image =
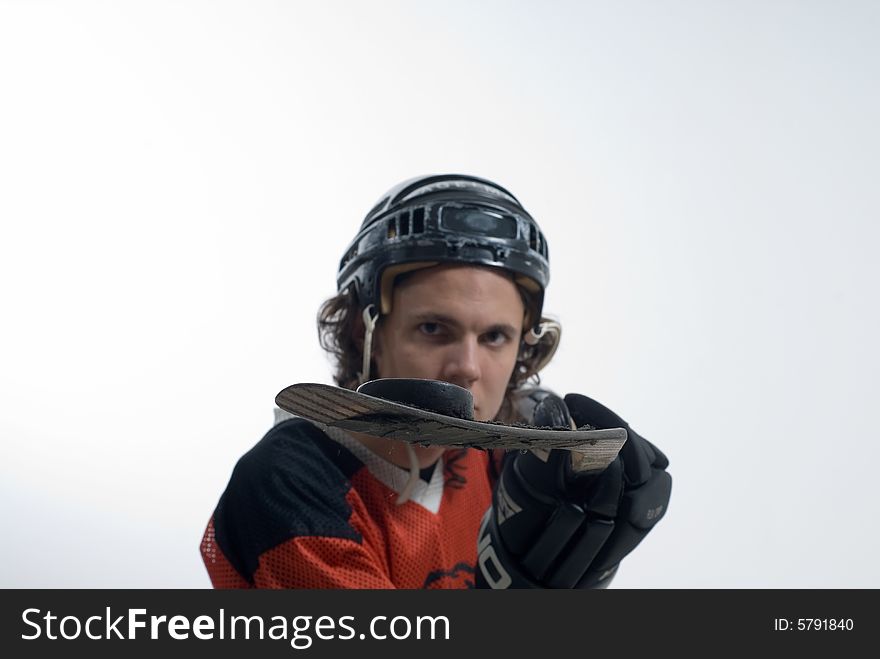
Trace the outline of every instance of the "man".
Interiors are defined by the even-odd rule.
[[[516,452],[497,457],[476,449],[454,450],[432,445],[421,446],[321,425],[297,418],[282,419],[238,464],[208,526],[200,549],[215,587],[347,588],[570,587],[607,587],[619,564],[665,513],[671,487],[665,456],[607,408],[584,396],[570,395],[563,400],[529,385],[555,352],[562,328],[542,315],[544,292],[549,279],[548,247],[539,226],[511,193],[491,181],[465,175],[438,175],[409,180],[389,191],[369,213],[339,264],[338,295],[324,303],[317,318],[322,346],[336,357],[335,383],[350,390],[374,378],[419,378],[445,381],[468,389],[473,395],[475,420],[627,428],[629,437],[616,461],[600,474],[577,472],[567,450]]]

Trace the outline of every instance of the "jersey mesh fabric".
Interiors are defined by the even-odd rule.
[[[213,518],[209,522],[200,546],[201,554],[213,584],[217,588],[232,589],[247,588],[251,585],[237,572],[217,546]]]
[[[455,454],[457,487],[444,486],[438,509],[433,512],[415,500],[397,506],[397,490],[376,476],[351,451],[308,422],[298,419],[280,423],[240,460],[202,539],[201,554],[215,588],[460,588],[473,586],[477,533],[480,521],[492,498],[487,453],[473,449]]]

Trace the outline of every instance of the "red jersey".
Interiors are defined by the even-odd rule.
[[[202,539],[201,552],[213,585],[218,588],[473,588],[477,551],[477,533],[483,515],[491,503],[492,489],[488,453],[474,449],[446,451],[428,481],[420,480],[408,502],[397,505],[397,497],[409,478],[409,472],[380,458],[344,432],[331,427],[324,431],[304,419],[290,419],[275,426],[258,444],[240,459]]]

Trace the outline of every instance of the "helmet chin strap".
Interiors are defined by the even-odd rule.
[[[363,384],[370,379],[370,368],[372,348],[372,342],[374,331],[379,315],[375,305],[371,304],[364,308],[362,315],[365,328],[362,370],[359,377],[359,384]],[[420,468],[419,461],[414,448],[408,443],[404,443],[409,464],[409,472],[407,482],[399,494],[396,502],[397,506],[404,504],[411,498],[420,476]]]
[[[369,304],[363,309],[362,316],[365,328],[362,370],[359,377],[359,385],[367,382],[370,378],[370,371],[372,344],[374,329],[379,317],[379,314],[374,304]]]
[[[411,444],[405,442],[409,464],[409,471],[407,483],[399,494],[395,504],[401,505],[410,500],[419,481],[420,477],[420,468],[419,461],[414,448]]]

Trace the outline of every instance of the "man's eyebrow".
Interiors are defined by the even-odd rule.
[[[429,311],[414,313],[413,320],[420,322],[435,322],[458,327],[460,323],[451,317],[440,313]]]
[[[518,335],[519,330],[512,325],[508,323],[498,323],[494,324],[488,328],[487,332],[500,332],[514,337]]]

